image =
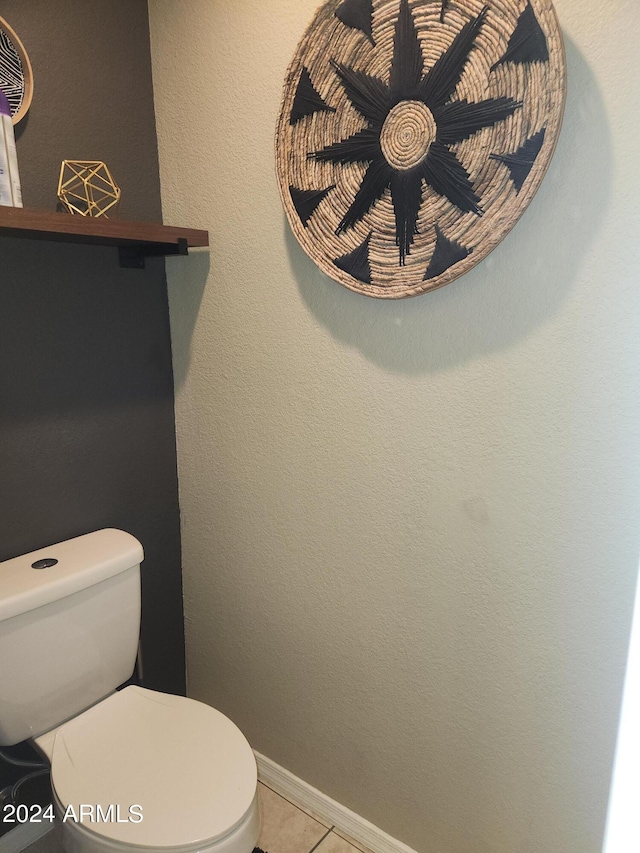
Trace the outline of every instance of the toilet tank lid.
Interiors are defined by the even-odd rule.
[[[32,552],[0,563],[0,622],[74,594],[140,564],[144,557],[142,545],[131,534],[115,529],[103,529]]]

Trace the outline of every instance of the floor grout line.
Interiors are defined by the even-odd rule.
[[[327,831],[318,841],[311,849],[308,853],[314,853],[314,852],[326,838],[330,835],[334,828],[335,827],[330,827]]]
[[[354,848],[360,853],[371,853],[362,842],[356,841],[344,834],[342,834],[344,831],[335,827],[334,826],[333,830],[338,838],[339,838]]]

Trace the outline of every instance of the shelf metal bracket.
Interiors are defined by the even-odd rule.
[[[188,255],[188,242],[186,238],[178,238],[177,243],[155,244],[145,244],[124,246],[118,247],[119,265],[122,268],[135,269],[145,269],[145,260],[147,257],[168,256],[184,256]]]

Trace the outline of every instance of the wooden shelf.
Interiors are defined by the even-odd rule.
[[[187,255],[189,248],[209,246],[208,231],[113,219],[92,218],[56,212],[7,207],[0,207],[0,236],[61,242],[111,246],[118,248],[121,267],[144,268],[145,257],[176,255]]]

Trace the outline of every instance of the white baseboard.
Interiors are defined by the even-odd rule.
[[[367,848],[372,853],[417,853],[412,848],[392,837],[371,823],[288,771],[260,753],[255,752],[260,781],[293,803],[308,811],[330,826],[333,826],[338,834],[344,834],[350,840]]]
[[[0,853],[19,853],[52,830],[52,824],[46,821],[42,823],[32,823],[28,822],[17,826],[8,833],[0,837]]]

